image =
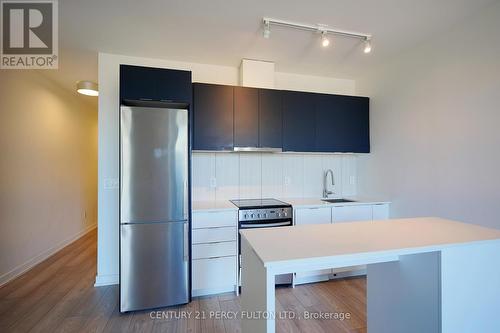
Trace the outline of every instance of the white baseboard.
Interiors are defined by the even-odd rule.
[[[192,290],[192,297],[197,297],[225,293],[232,292],[236,292],[236,286],[232,285],[234,286],[227,286],[215,288],[205,289],[196,289]]]
[[[40,254],[30,259],[24,263],[16,267],[10,271],[0,276],[0,287],[19,276],[26,272],[35,266],[48,258],[63,248],[84,236],[93,230],[98,226],[95,222],[94,224],[61,242],[55,246]]]
[[[111,285],[115,285],[119,284],[119,274],[111,274],[107,275],[96,275],[95,284],[94,282],[94,287],[97,287]]]

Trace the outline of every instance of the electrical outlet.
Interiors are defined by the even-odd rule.
[[[286,176],[285,178],[284,176],[284,185],[286,186],[290,186],[291,182],[291,181],[290,177]]]
[[[217,186],[217,181],[215,177],[211,177],[210,180],[210,188],[216,188]]]

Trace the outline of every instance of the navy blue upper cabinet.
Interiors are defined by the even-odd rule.
[[[234,147],[259,147],[259,90],[255,88],[239,87],[234,87]]]
[[[192,97],[191,71],[186,71],[136,66],[126,65],[120,65],[120,99],[139,100],[143,100],[191,103]]]
[[[194,83],[193,88],[194,93],[193,100],[193,150],[232,150],[234,145],[233,134],[233,87],[221,85]]]
[[[316,98],[316,151],[323,152],[345,152],[370,153],[369,125],[369,98],[363,97],[318,94]]]
[[[283,94],[283,151],[311,152],[315,151],[315,138],[316,128],[315,105],[315,94],[302,92],[285,91]]]
[[[282,91],[266,89],[259,89],[259,146],[266,148],[282,148]]]
[[[268,89],[260,89],[244,87],[234,87],[234,147],[241,147],[280,148],[282,148],[282,102],[281,91]]]

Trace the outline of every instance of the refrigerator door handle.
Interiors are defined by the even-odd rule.
[[[188,182],[186,179],[184,182],[184,205],[183,203],[184,209],[184,219],[188,219],[189,203],[189,197]]]
[[[184,261],[189,261],[189,223],[186,221],[184,224],[184,241],[183,239],[184,245]]]

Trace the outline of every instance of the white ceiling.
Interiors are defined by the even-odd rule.
[[[262,59],[276,62],[277,71],[346,78],[356,78],[365,70],[395,57],[402,51],[459,22],[495,0],[313,0],[305,1],[283,0],[143,0],[59,0],[60,70],[46,72],[64,85],[73,89],[74,82],[81,79],[97,80],[97,51],[120,54],[234,66],[238,66],[242,58]],[[263,39],[261,21],[264,16],[312,24],[325,24],[329,27],[374,34],[372,55],[364,55],[360,41],[331,37],[333,46],[322,48],[317,34],[272,26],[271,39]]]

